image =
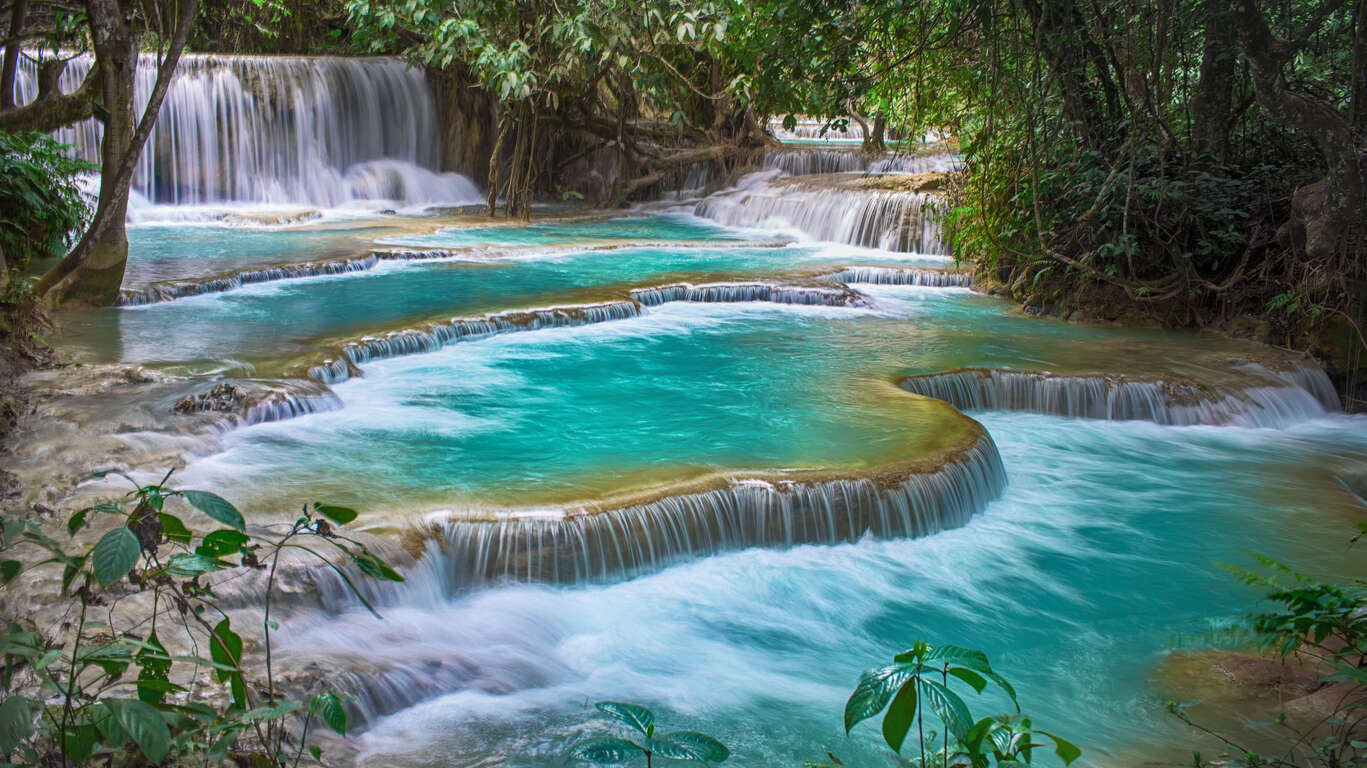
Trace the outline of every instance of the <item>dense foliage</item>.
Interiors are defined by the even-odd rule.
[[[67,156],[66,147],[44,134],[33,132],[13,134],[0,132],[0,267],[20,272],[34,259],[61,258],[73,243],[73,236],[81,231],[90,214],[90,202],[77,183],[79,175],[96,170],[92,164]]]
[[[357,516],[353,510],[315,503],[281,532],[249,534],[242,514],[226,500],[209,492],[168,488],[169,474],[156,485],[134,485],[127,504],[115,501],[83,509],[70,516],[65,528],[73,540],[87,528],[105,529],[93,545],[72,547],[51,538],[41,518],[19,512],[0,516],[0,587],[12,604],[32,601],[32,590],[51,584],[55,594],[41,596],[59,617],[48,626],[32,621],[12,621],[0,631],[0,759],[19,765],[140,765],[202,761],[217,764],[230,757],[265,766],[296,766],[307,751],[317,760],[321,748],[309,740],[310,728],[318,723],[345,734],[348,722],[342,698],[326,690],[303,702],[278,691],[272,663],[272,594],[281,553],[298,551],[317,557],[350,585],[352,577],[328,556],[340,556],[360,575],[399,582],[403,578],[362,544],[337,530]],[[214,575],[248,577],[256,571],[265,575],[265,590],[259,640],[244,639],[219,603]],[[200,534],[167,504],[179,498],[222,527]],[[59,582],[44,576],[46,569],[60,569]]]

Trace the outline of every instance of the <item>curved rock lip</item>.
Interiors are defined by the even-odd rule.
[[[905,377],[897,383],[907,391],[945,401],[964,411],[998,410],[1105,420],[1140,420],[1175,426],[1204,425],[1232,425],[1256,427],[1278,427],[1342,410],[1329,380],[1321,368],[1292,364],[1278,371],[1253,363],[1241,362],[1230,367],[1239,369],[1253,383],[1234,388],[1214,377],[1208,382],[1185,376],[1136,376],[1093,374],[1064,375],[1049,372],[975,368]]]
[[[509,310],[476,317],[457,317],[447,321],[357,338],[343,342],[338,354],[306,369],[308,377],[328,385],[344,381],[360,371],[360,366],[375,360],[436,351],[449,344],[508,333],[560,327],[574,327],[639,317],[644,307],[679,301],[716,303],[759,302],[846,307],[866,306],[866,296],[846,286],[821,280],[807,283],[783,283],[764,281],[727,281],[700,284],[680,283],[629,289],[625,298],[594,303],[564,304],[549,307]]]
[[[855,542],[867,536],[886,539],[919,537],[962,526],[1001,494],[1008,480],[996,446],[982,425],[942,403],[914,398],[934,427],[925,443],[908,445],[905,457],[869,467],[727,472],[713,472],[689,479],[630,489],[588,501],[551,503],[538,507],[483,508],[464,512],[438,510],[427,513],[419,538],[410,536],[405,546],[419,559],[405,585],[353,579],[372,603],[393,604],[412,594],[450,594],[485,585],[506,582],[563,583],[611,582],[651,572],[685,560],[752,547],[781,548],[807,544],[828,545]],[[322,603],[334,611],[352,606],[350,588],[329,572],[314,573]]]
[[[846,266],[839,271],[821,276],[826,279],[848,284],[903,285],[929,287],[971,287],[973,283],[973,276],[971,272],[946,269],[938,269],[915,267]]]

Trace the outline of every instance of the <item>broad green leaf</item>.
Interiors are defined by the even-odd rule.
[[[310,713],[320,716],[324,723],[335,732],[340,735],[345,735],[348,727],[347,715],[340,699],[335,693],[328,692],[316,695],[310,700],[309,707]]]
[[[186,545],[191,541],[192,533],[179,518],[168,513],[158,513],[162,529],[162,534],[169,540]]]
[[[725,761],[731,754],[728,748],[720,742],[712,737],[702,733],[691,731],[676,731],[665,735],[661,740],[684,748],[699,756],[700,761],[711,763],[719,763]]]
[[[22,568],[21,562],[17,560],[0,560],[0,583],[6,583],[14,579],[20,572]]]
[[[321,761],[321,756],[322,752],[320,747],[316,745],[309,745],[308,749],[313,758],[317,761]]]
[[[915,666],[908,664],[895,664],[876,669],[864,674],[846,703],[844,715],[844,721],[847,733],[858,723],[876,715],[885,707],[898,689],[915,674]]]
[[[249,541],[250,537],[243,533],[230,529],[220,529],[205,535],[195,552],[200,555],[213,558],[236,553],[240,550],[241,546]]]
[[[356,511],[352,509],[344,507],[315,503],[313,507],[314,511],[327,517],[340,525],[344,525],[354,520],[359,515]]]
[[[65,744],[67,759],[76,764],[86,761],[92,754],[99,733],[93,724],[83,724],[67,729]]]
[[[889,705],[882,723],[882,731],[885,741],[893,751],[899,753],[915,717],[918,699],[917,685],[914,680],[910,680],[899,689]]]
[[[243,714],[242,719],[248,722],[268,721],[277,719],[302,708],[303,702],[291,700],[283,700],[275,703],[257,707]]]
[[[138,539],[127,527],[119,527],[108,532],[97,542],[91,555],[92,568],[95,578],[102,584],[107,586],[126,576],[137,562],[141,549]]]
[[[607,765],[612,765],[626,763],[642,755],[645,751],[633,742],[618,738],[598,738],[583,742],[573,748],[570,754],[571,759]]]
[[[921,682],[923,699],[922,706],[934,711],[955,738],[961,740],[965,737],[973,722],[968,708],[959,696],[938,682],[923,678]]]
[[[356,550],[347,550],[352,560],[362,572],[374,578],[390,581],[403,582],[405,579],[388,565],[364,548]]]
[[[88,514],[91,511],[88,507],[77,512],[70,517],[67,523],[67,527],[69,535],[73,536],[85,525]]]
[[[168,559],[164,571],[174,575],[191,577],[210,572],[232,567],[229,563],[196,553],[174,553]]]
[[[156,708],[145,702],[134,699],[108,699],[103,702],[109,708],[115,722],[124,730],[139,747],[145,757],[154,764],[158,764],[164,760],[170,748],[170,734],[165,720]]]
[[[15,747],[32,733],[34,711],[27,698],[16,695],[9,695],[0,705],[0,755],[8,755]]]
[[[614,718],[626,724],[645,735],[649,735],[653,732],[654,716],[651,710],[641,706],[622,702],[597,702],[596,708]]]
[[[1077,746],[1066,740],[1049,732],[1041,730],[1036,730],[1035,733],[1040,733],[1050,738],[1055,744],[1055,752],[1065,765],[1071,764],[1075,760],[1081,755],[1081,750]]]
[[[140,700],[153,704],[159,703],[172,688],[168,678],[172,663],[156,634],[153,632],[148,635],[146,647],[139,651],[136,657],[140,670],[137,686],[137,695]]]
[[[948,670],[948,674],[961,680],[971,686],[977,693],[981,693],[986,686],[986,680],[980,675],[970,670],[960,667],[953,667]]]
[[[213,519],[223,524],[240,531],[245,530],[245,522],[240,512],[230,502],[215,494],[204,491],[187,490],[180,492],[190,504]]]

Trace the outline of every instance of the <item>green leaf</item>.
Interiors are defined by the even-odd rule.
[[[1055,744],[1055,752],[1065,765],[1071,764],[1075,760],[1081,755],[1081,750],[1077,746],[1062,738],[1046,731],[1036,729],[1035,733],[1040,733],[1050,738]]]
[[[137,562],[141,549],[138,539],[127,527],[120,527],[106,533],[95,546],[91,556],[92,568],[95,578],[102,584],[107,586],[124,577]]]
[[[666,742],[688,751],[697,757],[684,759],[696,759],[702,762],[711,763],[719,763],[725,761],[731,754],[728,748],[720,742],[712,737],[702,733],[691,731],[677,731],[665,735],[657,744]]]
[[[986,680],[980,675],[970,670],[959,667],[953,667],[948,670],[949,675],[957,678],[970,685],[977,693],[981,693],[986,686]]]
[[[595,708],[628,725],[643,734],[648,735],[652,733],[655,719],[652,711],[642,706],[621,702],[597,702]]]
[[[844,715],[844,721],[847,733],[859,722],[877,715],[887,704],[904,683],[915,675],[915,666],[910,664],[895,664],[876,669],[864,674],[846,703]]]
[[[607,765],[612,765],[626,763],[638,757],[644,753],[643,749],[634,743],[620,738],[605,737],[585,741],[573,748],[570,754],[571,759]]]
[[[245,522],[240,512],[230,502],[215,494],[204,491],[187,490],[180,492],[190,504],[213,519],[234,529],[241,531],[245,531]]]
[[[167,677],[173,663],[153,630],[148,636],[145,647],[136,654],[136,660],[140,667],[137,688],[137,695],[140,700],[153,704],[159,703],[172,688]]]
[[[191,577],[210,572],[232,567],[229,563],[196,553],[176,553],[169,556],[164,572],[174,575]]]
[[[309,712],[319,716],[327,726],[340,735],[345,735],[348,727],[347,715],[340,699],[335,693],[328,692],[316,695],[309,701]]]
[[[321,761],[321,749],[316,745],[309,745],[308,749],[310,753],[316,761]]]
[[[921,682],[922,686],[923,705],[936,713],[949,731],[956,739],[963,740],[973,723],[968,708],[959,696],[938,682],[923,678]]]
[[[918,699],[917,686],[915,680],[910,680],[897,691],[890,704],[882,723],[882,731],[885,741],[893,751],[899,753],[915,717]]]
[[[158,710],[145,702],[134,699],[106,699],[103,703],[111,712],[113,719],[139,747],[145,757],[154,764],[159,764],[164,760],[170,748],[170,734],[166,722]]]
[[[233,700],[233,709],[246,710],[246,691],[240,667],[243,644],[241,638],[231,630],[229,619],[225,617],[213,630],[210,644],[211,658],[218,666],[213,673],[218,682],[228,682]]]
[[[356,511],[349,508],[316,503],[313,505],[314,511],[327,517],[340,525],[344,525],[354,520],[359,515]]]
[[[16,746],[33,732],[33,712],[27,699],[17,695],[9,695],[0,705],[0,754],[7,755],[14,750]]]
[[[183,544],[190,544],[192,533],[179,518],[168,513],[158,513],[162,529],[162,534],[169,540]]]
[[[67,527],[69,535],[73,536],[86,524],[87,514],[91,511],[88,507],[77,512],[70,517],[67,523]]]
[[[67,729],[65,743],[67,759],[72,763],[79,764],[89,759],[93,751],[98,735],[96,727],[90,724],[84,724]]]
[[[242,545],[251,540],[248,535],[232,529],[220,529],[205,535],[201,543],[195,550],[197,554],[214,558],[239,552]]]
[[[352,560],[362,572],[374,578],[391,581],[400,582],[405,581],[404,577],[396,572],[388,565],[367,550],[363,548],[358,550],[347,550]]]
[[[7,583],[12,580],[18,575],[22,568],[22,562],[15,560],[0,560],[0,583]]]

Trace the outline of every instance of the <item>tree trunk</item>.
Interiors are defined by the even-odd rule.
[[[1329,104],[1289,91],[1282,76],[1283,65],[1295,52],[1291,46],[1273,36],[1255,0],[1233,0],[1232,11],[1245,57],[1249,63],[1258,103],[1268,115],[1283,122],[1315,144],[1326,164],[1327,174],[1323,180],[1299,189],[1293,199],[1292,219],[1289,229],[1293,246],[1311,260],[1330,265],[1341,246],[1364,227],[1364,212],[1367,208],[1367,188],[1364,183],[1363,152],[1349,123]]]
[[[19,41],[27,13],[28,0],[14,0],[11,10],[11,21],[9,31],[8,42],[5,46],[3,62],[0,66],[0,111],[12,109],[15,105],[14,90],[18,59],[23,44]]]
[[[1202,16],[1205,35],[1198,83],[1192,100],[1192,150],[1210,154],[1222,160],[1226,153],[1232,100],[1238,54],[1238,37],[1231,15],[1228,0],[1205,0]]]
[[[1354,10],[1353,82],[1351,94],[1351,119],[1359,134],[1367,138],[1367,0],[1358,0]]]
[[[862,148],[865,153],[874,154],[880,154],[886,151],[885,135],[886,129],[886,118],[880,114],[874,117],[871,131],[865,134]]]
[[[159,65],[156,83],[141,118],[134,124],[134,92],[140,40],[132,8],[123,8],[117,0],[86,0],[98,79],[99,116],[102,122],[100,199],[90,226],[70,254],[41,278],[35,289],[51,305],[107,305],[116,301],[126,265],[128,248],[125,226],[129,189],[138,158],[149,136],[192,24],[197,5],[193,0],[181,0],[167,52]]]

